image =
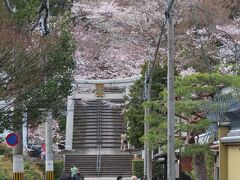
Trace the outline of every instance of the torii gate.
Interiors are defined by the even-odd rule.
[[[74,100],[77,99],[92,100],[100,98],[104,100],[105,99],[122,99],[129,94],[129,90],[130,86],[132,86],[136,80],[140,79],[139,75],[138,77],[126,78],[122,79],[118,79],[96,80],[75,80],[73,84],[73,90],[72,95],[68,96],[67,113],[66,131],[65,148],[67,150],[72,150],[73,134],[74,109]],[[108,88],[115,87],[123,88],[125,89],[124,93],[105,93],[104,91],[104,87],[110,87]],[[81,88],[87,90],[93,90],[96,92],[90,92],[82,91],[81,93]]]

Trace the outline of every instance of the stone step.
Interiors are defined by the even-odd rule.
[[[79,145],[79,146],[83,145],[81,146],[88,145],[96,145],[97,147],[98,142],[96,141],[83,141],[75,140],[74,143],[75,146]],[[114,145],[112,146],[116,145],[119,145],[120,147],[120,142],[118,141],[102,141],[101,144],[102,146],[107,145]]]
[[[79,149],[94,148],[98,148],[98,145],[96,144],[76,144],[74,143],[72,147],[74,147],[72,148],[77,150]],[[119,148],[120,150],[120,144],[116,144],[110,143],[112,144],[102,144],[101,147],[103,148],[107,148],[107,149],[111,148],[109,149],[115,148]]]
[[[123,112],[123,108],[118,108],[114,109],[107,107],[99,107],[97,106],[95,107],[79,108],[75,108],[75,110],[74,108],[75,112],[82,113],[87,113],[85,112],[94,113],[98,113],[102,112],[109,113],[117,113],[121,114]]]
[[[75,129],[73,133],[74,136],[87,136],[85,135],[92,133],[90,134],[95,134],[97,136],[98,134],[97,129],[88,128],[82,129],[78,129],[80,128],[76,129]],[[114,128],[116,129],[110,128],[112,129],[102,128],[101,134],[99,134],[104,136],[105,134],[108,135],[111,133],[112,135],[116,135],[120,136],[121,132],[122,131],[118,130],[120,128]],[[121,129],[123,129],[122,127]]]
[[[103,134],[101,137],[96,135],[97,134],[91,134],[90,136],[86,136],[86,134],[82,133],[80,134],[74,134],[73,139],[75,140],[80,139],[84,139],[82,140],[87,139],[97,139],[98,137],[104,139],[118,139],[120,142],[120,135],[118,136],[114,135],[116,134],[112,135],[107,135]]]
[[[122,113],[122,109],[104,109],[106,110],[102,109],[96,109],[98,110],[92,109],[87,109],[79,108],[77,112],[80,113],[86,114],[87,113],[97,113],[101,112],[110,113],[120,113],[121,114]]]
[[[78,116],[73,118],[75,119],[73,120],[80,121],[88,121],[99,120],[106,121],[104,120],[109,121],[109,120],[116,121],[114,120],[118,121],[117,120],[124,122],[122,117],[118,116],[114,117],[115,116],[104,116],[100,117],[96,116],[84,116],[86,117],[82,116]]]
[[[75,118],[74,121],[75,122],[90,123],[97,123],[98,121],[98,119],[92,119],[88,118],[78,117],[79,118]],[[106,118],[108,119],[103,119],[100,121],[105,122],[121,122],[123,124],[124,124],[123,121],[124,122],[122,118],[116,118],[112,119]]]
[[[125,125],[124,127],[123,125],[118,123],[114,124],[107,123],[96,125],[98,124],[92,125],[94,124],[81,124],[77,123],[75,124],[74,125],[73,131],[74,130],[89,129],[104,129],[102,130],[107,129],[117,129],[121,128],[121,130],[125,129]]]
[[[121,128],[117,126],[118,127],[108,126],[104,126],[106,127],[102,127],[102,132],[117,132],[115,133],[119,132],[121,133],[124,128],[123,127]],[[85,131],[92,132],[90,131],[95,131],[98,129],[95,127],[88,127],[90,128],[83,127],[79,126],[81,127],[73,127],[74,132],[75,130],[78,131]]]
[[[76,102],[75,100],[74,104],[76,106],[81,107],[85,107],[97,105],[104,106],[109,106],[109,107],[113,104],[115,104],[120,105],[124,103],[124,101],[122,100],[118,101],[103,101],[105,102],[97,101],[99,102],[95,101],[91,101],[93,102],[88,101],[87,103]]]
[[[89,121],[82,122],[84,121],[78,121],[74,122],[74,126],[76,127],[77,126],[82,126],[80,125],[85,126],[91,126],[96,127],[101,125],[103,127],[111,125],[112,126],[126,126],[123,122],[119,121],[111,121],[113,122],[103,120],[102,122],[98,122],[94,121],[96,122],[92,121],[88,122]]]
[[[120,139],[106,139],[102,138],[101,140],[96,139],[98,138],[92,139],[94,138],[90,139],[92,138],[87,138],[85,139],[81,137],[77,138],[76,138],[72,141],[74,141],[74,144],[99,144],[100,141],[102,144],[110,143],[113,144],[120,144]]]
[[[102,104],[92,103],[93,104],[88,104],[84,106],[85,105],[80,105],[76,104],[74,105],[74,109],[89,109],[93,108],[92,109],[100,107],[102,109],[122,109],[124,105],[120,104],[118,106],[112,107],[111,106],[107,104],[103,104],[102,102]],[[120,103],[122,103],[121,101]]]
[[[91,130],[90,132],[88,131],[89,132],[83,131],[75,131],[73,132],[74,136],[72,137],[77,136],[86,136],[87,137],[88,136],[97,137],[97,135],[96,131],[92,132]],[[117,133],[113,132],[102,132],[102,136],[113,136],[120,137],[121,132]]]
[[[76,130],[73,134],[73,139],[79,137],[85,138],[86,136],[86,139],[88,135],[90,139],[91,138],[98,137],[102,136],[103,138],[107,137],[105,138],[113,137],[111,138],[116,139],[117,136],[120,140],[120,134],[121,133],[117,134],[113,131],[103,132],[102,133],[98,135],[96,131],[86,131],[76,132]]]
[[[118,125],[122,126],[123,124],[123,122],[119,121],[111,121],[113,122],[108,121],[96,122],[98,121],[94,122],[82,121],[78,121],[74,122],[74,125],[90,126],[93,126],[102,125],[100,124],[105,125]]]
[[[107,101],[112,102],[123,102],[123,99],[107,99],[105,100],[103,101],[105,102]],[[91,103],[104,102],[101,100],[97,99],[95,100],[90,100],[87,102],[88,104]],[[78,99],[75,100],[76,104],[80,103],[81,105],[82,100],[76,100]]]
[[[93,133],[86,136],[87,135],[83,132],[75,132],[73,138],[80,138],[85,139],[83,138],[91,139],[95,139],[99,136],[97,134],[93,134]],[[101,134],[101,138],[107,139],[111,139],[111,138],[115,139],[119,139],[120,141],[120,135],[114,134]]]
[[[102,116],[106,116],[109,117],[107,116],[119,117],[123,117],[123,114],[116,112],[117,113],[109,112],[98,112],[100,113],[96,112],[90,112],[86,113],[76,112],[74,113],[74,117],[90,117],[94,116],[93,117],[97,116],[104,117]]]
[[[95,121],[99,119],[97,118],[87,117],[77,116],[79,117],[74,117],[74,120],[79,121],[83,121],[81,120],[88,121]],[[108,121],[112,120],[113,121],[117,121],[119,120],[123,121],[123,118],[118,116],[119,117],[110,118],[112,117],[107,116],[103,118],[100,119],[103,121]]]
[[[97,136],[83,137],[85,136],[75,136],[77,137],[73,137],[73,139],[81,141],[82,139],[82,141],[89,140],[96,140],[97,138]],[[120,137],[118,136],[101,136],[101,139],[104,140],[116,140],[120,141]]]
[[[84,137],[82,138],[89,136],[90,138],[94,137],[98,137],[98,135],[96,131],[86,131],[76,132],[76,130],[73,134],[73,139],[79,137]],[[120,131],[118,135],[117,133],[113,131],[109,131],[107,132],[102,132],[101,135],[103,137],[107,137],[105,138],[110,137],[112,136],[114,140],[116,138],[114,137],[119,137],[120,140]]]

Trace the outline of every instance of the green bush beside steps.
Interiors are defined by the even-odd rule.
[[[152,161],[152,180],[158,180],[162,178],[164,174],[164,166],[163,162],[156,161]],[[132,174],[138,177],[138,178],[142,178],[144,175],[144,160],[140,159],[136,159],[138,160],[133,160],[132,163]]]

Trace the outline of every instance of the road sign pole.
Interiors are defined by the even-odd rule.
[[[22,126],[20,126],[20,128],[17,132],[17,133],[19,140],[18,142],[14,142],[14,140],[10,136],[10,140],[6,139],[8,141],[11,143],[16,144],[13,149],[13,180],[24,180],[24,168],[23,151],[22,134]],[[14,136],[13,134],[12,136]]]

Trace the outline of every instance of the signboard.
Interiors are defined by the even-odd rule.
[[[104,84],[100,83],[96,83],[98,84],[95,84],[96,90],[96,96],[99,97],[103,97],[104,95]]]
[[[7,135],[6,139],[6,143],[10,146],[14,146],[18,143],[19,139],[17,134],[13,133],[11,133]]]

